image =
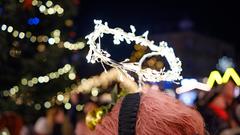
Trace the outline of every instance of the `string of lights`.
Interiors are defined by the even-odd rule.
[[[32,6],[38,7],[38,8],[40,12],[41,13],[45,15],[52,15],[56,14],[61,15],[64,13],[64,9],[60,6],[61,5],[55,4],[51,1],[50,0],[46,1],[46,3],[43,2],[39,0],[33,0],[32,2]],[[19,0],[20,3],[22,3],[25,1],[23,0]]]
[[[51,37],[45,35],[41,35],[37,36],[32,34],[32,33],[28,31],[26,32],[22,32],[14,29],[13,26],[9,25],[9,26],[5,24],[1,24],[0,27],[2,31],[5,31],[12,34],[13,37],[22,39],[26,38],[32,42],[33,43],[37,42],[40,43],[49,43],[47,44],[52,45],[57,44],[57,45],[65,48],[71,50],[79,50],[84,48],[85,47],[85,43],[83,42],[69,43],[71,42],[67,41],[64,42],[60,40],[61,32],[59,29],[55,29],[55,30],[51,32]]]
[[[25,104],[31,107],[35,107],[33,108],[38,111],[44,108],[48,109],[55,105],[59,105],[64,104],[64,108],[68,110],[72,108],[73,106],[70,102],[71,95],[75,93],[82,93],[91,94],[91,99],[94,100],[98,99],[104,101],[110,101],[111,99],[111,94],[107,93],[102,94],[99,98],[100,89],[98,88],[107,88],[111,83],[112,82],[117,81],[119,82],[121,87],[125,89],[131,90],[132,89],[133,90],[129,92],[133,92],[137,89],[137,84],[128,78],[122,75],[119,71],[115,69],[111,69],[111,70],[107,72],[103,72],[102,74],[86,79],[84,78],[80,81],[71,85],[63,90],[65,92],[59,92],[54,96],[43,102],[36,102],[32,101],[28,103],[23,103],[21,97],[15,98],[13,96],[12,100],[14,100],[17,105],[20,105]],[[84,106],[84,104],[78,104],[74,106],[77,111],[82,111]],[[69,79],[70,79],[74,80],[75,78],[73,74],[69,73]],[[19,89],[19,87],[14,86],[13,89]],[[92,83],[97,81],[97,79],[99,83],[96,84]],[[126,80],[127,79],[129,81],[121,81],[122,79]],[[66,69],[65,65],[62,69],[65,67]],[[67,68],[69,68],[68,65]]]
[[[63,75],[67,73],[69,73],[68,76],[70,80],[74,80],[76,78],[76,74],[74,73],[73,68],[70,64],[67,64],[63,67],[58,69],[57,71],[49,73],[43,76],[36,77],[30,78],[32,79],[22,78],[21,81],[21,85],[25,86],[32,87],[37,84],[47,83],[52,80],[56,79]],[[15,94],[19,92],[19,87],[18,85],[14,85],[14,86],[7,90],[3,90],[3,96],[7,97],[9,96],[11,97],[17,95]]]

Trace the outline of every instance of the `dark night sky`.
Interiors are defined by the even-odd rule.
[[[105,21],[109,22],[110,26],[114,27],[119,26],[125,29],[125,30],[129,30],[129,25],[133,24],[136,28],[139,33],[141,33],[147,30],[150,30],[150,34],[163,34],[169,32],[175,32],[180,30],[178,26],[180,21],[186,18],[190,19],[194,25],[193,30],[204,35],[220,39],[229,43],[233,44],[238,49],[237,45],[239,44],[239,24],[238,19],[240,11],[236,3],[230,3],[229,1],[225,1],[225,3],[217,1],[205,1],[198,2],[194,1],[190,2],[184,1],[178,2],[174,1],[164,2],[159,2],[159,0],[142,0],[144,1],[136,0],[81,0],[81,5],[79,11],[80,12],[77,20],[79,27],[78,29],[81,36],[83,36],[92,31],[93,27],[93,19],[101,19]]]

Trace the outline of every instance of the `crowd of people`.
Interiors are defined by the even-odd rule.
[[[185,132],[190,134],[195,133],[200,135],[204,134],[219,135],[240,135],[239,122],[239,107],[237,111],[239,103],[239,90],[237,94],[236,87],[232,80],[226,84],[222,86],[218,86],[203,96],[199,96],[198,100],[194,108],[184,105],[177,100],[165,94],[160,93],[148,92],[143,93],[141,99],[139,107],[137,124],[136,127],[136,134],[141,135],[148,133],[150,134],[155,133],[171,134],[176,133],[174,134],[184,135]],[[83,113],[79,114],[74,107],[67,111],[63,108],[58,106],[53,107],[47,110],[45,114],[41,116],[30,126],[26,124],[20,115],[15,112],[5,112],[0,114],[0,131],[1,135],[80,135],[101,134],[117,135],[118,120],[120,105],[118,102],[113,108],[111,112],[102,120],[102,124],[96,126],[95,131],[91,131],[87,126],[84,118],[88,112],[93,111],[97,106],[94,102],[89,102],[84,106]],[[71,98],[72,106],[77,105],[79,101],[78,95],[74,94]],[[153,91],[157,89],[152,87]],[[151,88],[149,88],[151,92]]]

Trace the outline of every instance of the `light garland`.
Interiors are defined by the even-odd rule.
[[[88,79],[82,79],[81,83],[76,84],[72,84],[71,87],[65,88],[65,92],[59,92],[54,96],[47,100],[41,103],[36,102],[32,101],[31,103],[27,103],[25,104],[31,107],[35,107],[33,108],[38,111],[42,109],[43,107],[47,109],[48,109],[55,105],[59,105],[64,104],[65,109],[70,110],[73,106],[70,102],[71,93],[72,94],[81,92],[82,93],[91,93],[92,97],[97,97],[100,91],[99,88],[106,88],[113,82],[119,82],[121,87],[127,90],[131,93],[132,92],[136,92],[137,88],[137,84],[130,79],[122,75],[119,71],[115,69],[112,69],[107,72],[104,72],[98,76],[94,76]],[[83,111],[84,104],[78,104],[74,106],[77,111]],[[17,97],[19,98],[11,98],[14,99],[17,105],[19,105],[23,104],[21,97]],[[107,98],[107,101],[110,101],[111,96],[110,95],[105,93],[100,98],[100,100],[103,100],[103,98]],[[20,87],[15,87],[12,89],[17,89],[18,92],[19,88]],[[92,83],[94,82],[99,82],[97,83]],[[126,81],[121,81],[124,80]]]
[[[176,93],[179,94],[180,94],[191,91],[195,89],[201,90],[204,91],[210,91],[211,89],[211,87],[207,84],[199,82],[195,79],[182,79],[181,81],[181,85],[183,86],[176,88]]]
[[[92,92],[92,95],[96,95],[94,94],[95,89],[93,88],[106,88],[113,82],[119,82],[121,87],[126,88],[127,91],[131,93],[133,92],[137,92],[138,88],[137,84],[134,81],[127,77],[122,74],[119,70],[115,69],[111,69],[110,71],[104,72],[98,76],[94,76],[88,79],[83,79],[81,82],[76,88],[71,91],[71,93],[80,93],[80,92],[84,93],[88,93]]]
[[[30,79],[22,78],[21,81],[21,85],[25,86],[32,87],[37,84],[42,83],[47,83],[52,80],[56,79],[63,75],[67,73],[69,73],[69,76],[68,76],[70,80],[74,80],[76,77],[75,72],[74,74],[73,69],[71,65],[69,64],[67,64],[63,67],[58,69],[57,71],[49,73],[44,76],[34,77]],[[19,86],[16,85],[7,90],[3,90],[3,95],[7,97],[7,96],[11,96],[11,97],[16,95],[17,92],[19,92]]]
[[[52,15],[57,14],[62,15],[64,12],[64,10],[60,5],[56,4],[57,5],[53,4],[53,2],[49,0],[44,4],[42,1],[38,0],[33,0],[32,2],[32,6],[34,6],[38,7],[39,11],[45,15]],[[22,3],[25,1],[23,0],[19,0],[20,3]]]
[[[182,70],[181,65],[181,61],[175,55],[173,49],[168,47],[166,42],[160,42],[159,45],[155,45],[153,41],[149,41],[147,36],[149,35],[147,30],[142,36],[136,36],[135,33],[136,30],[134,26],[130,25],[131,32],[128,33],[119,28],[115,28],[113,29],[109,28],[106,21],[103,25],[101,20],[94,20],[95,26],[95,30],[87,36],[86,35],[87,43],[90,47],[87,57],[88,62],[94,63],[99,62],[106,64],[122,71],[128,77],[133,78],[126,72],[129,71],[133,72],[138,75],[139,79],[139,85],[143,83],[143,81],[149,81],[154,82],[163,81],[176,81],[182,79],[182,77],[180,74]],[[116,62],[110,58],[111,55],[107,52],[101,49],[101,43],[100,39],[102,38],[104,34],[110,34],[114,35],[113,38],[113,42],[115,45],[120,43],[125,40],[129,44],[134,41],[137,44],[144,46],[149,47],[152,52],[144,55],[139,62],[131,63],[126,63],[130,60],[127,59],[122,62]],[[159,55],[166,58],[170,66],[171,70],[165,71],[164,68],[159,71],[150,69],[151,68],[142,69],[142,64],[146,58],[154,56],[159,56]],[[98,42],[95,40],[99,40]]]
[[[53,36],[49,37],[45,35],[42,35],[38,36],[32,35],[32,33],[28,31],[29,32],[21,32],[17,30],[14,29],[13,26],[9,26],[5,24],[1,24],[0,27],[2,31],[7,31],[8,33],[12,33],[12,36],[16,38],[22,39],[26,38],[32,42],[33,43],[37,42],[42,43],[47,43],[51,45],[58,44],[64,44],[60,47],[63,47],[70,50],[79,50],[84,48],[86,43],[82,42],[71,43],[67,41],[64,42],[60,40],[61,31],[57,29],[50,33]]]

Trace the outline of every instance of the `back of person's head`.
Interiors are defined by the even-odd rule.
[[[179,101],[169,96],[164,93],[157,91],[149,91],[141,93],[139,106],[136,119],[135,128],[136,135],[204,135],[204,123],[202,118],[200,114],[195,110],[185,105]],[[119,113],[121,108],[122,100],[119,100],[110,113],[107,114],[103,119],[100,124],[96,126],[94,134],[99,135],[118,135],[119,127],[118,128],[119,122]]]

